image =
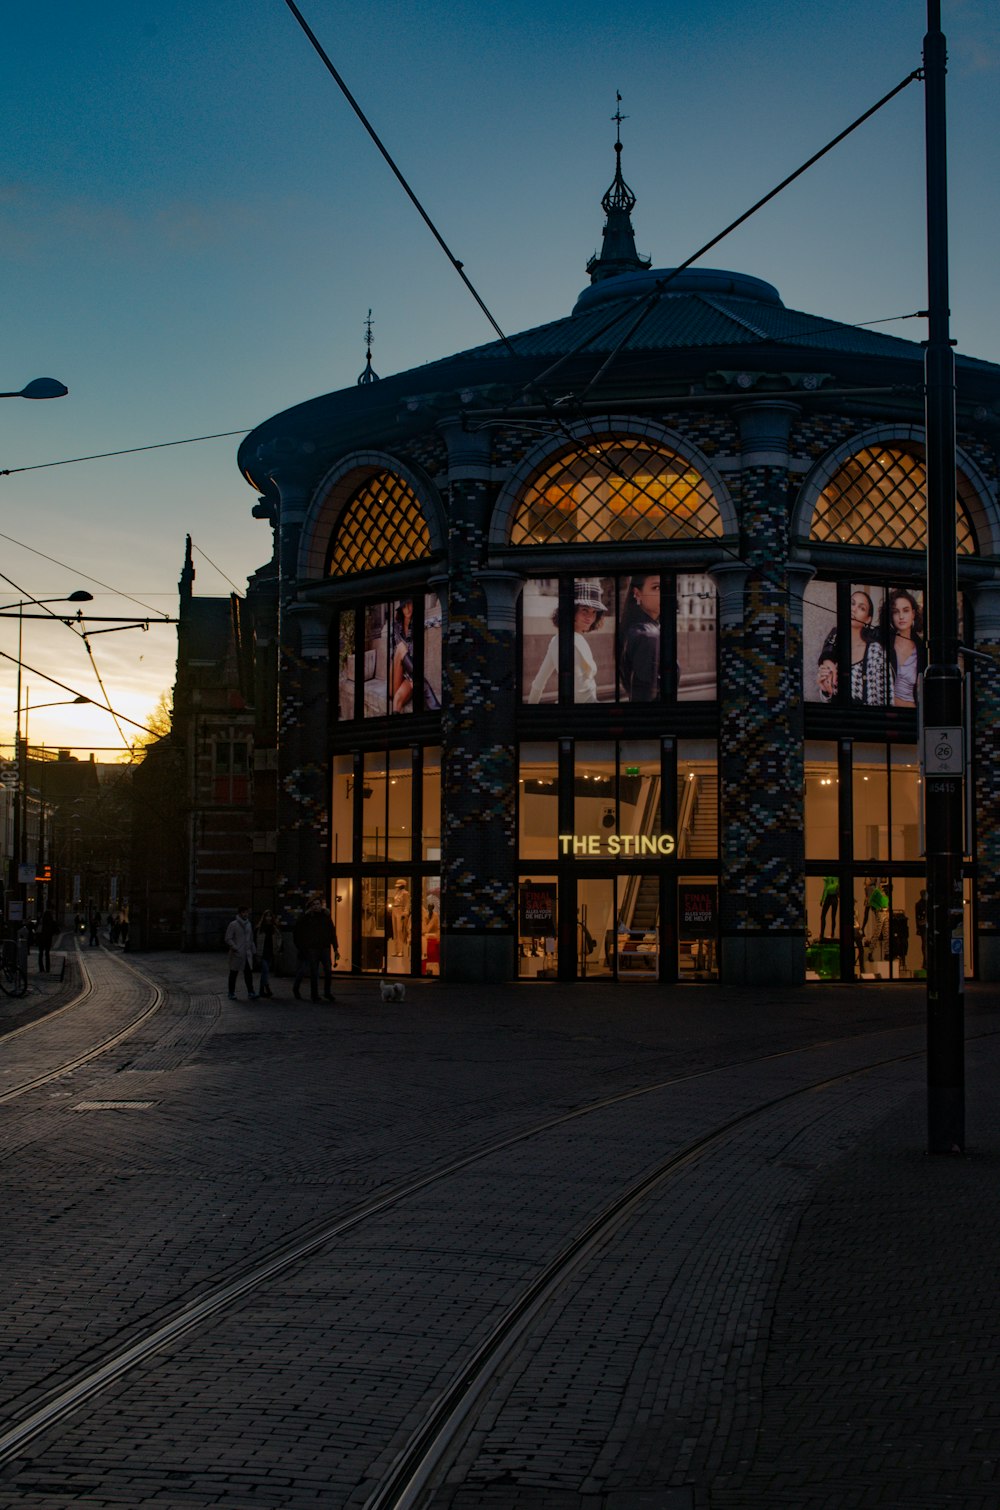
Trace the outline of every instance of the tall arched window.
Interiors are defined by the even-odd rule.
[[[430,535],[418,499],[403,480],[388,470],[370,475],[349,499],[342,513],[331,544],[326,570],[330,576],[346,576],[413,562],[430,554]]]
[[[511,545],[536,546],[563,543],[569,544],[651,542],[719,538],[723,532],[718,506],[708,482],[683,457],[648,439],[599,435],[582,445],[575,443],[552,460],[529,482],[515,514],[511,535]]]
[[[917,550],[926,550],[926,469],[923,459],[913,451],[897,447],[865,447],[843,462],[821,493],[813,517],[810,539],[822,543]],[[956,507],[956,543],[959,554],[976,554],[976,541],[963,496],[970,486],[960,474]]]

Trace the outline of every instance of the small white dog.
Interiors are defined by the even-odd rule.
[[[405,1000],[405,985],[400,981],[390,981],[383,979],[380,982],[380,995],[383,1003],[397,1001],[401,1002]]]

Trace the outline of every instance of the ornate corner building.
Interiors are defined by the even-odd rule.
[[[918,734],[926,565],[922,347],[787,308],[774,287],[757,278],[716,270],[658,271],[637,255],[619,145],[601,252],[569,317],[378,381],[369,361],[357,387],[305,402],[257,426],[240,448],[239,463],[275,536],[274,560],[256,584],[257,752],[273,794],[273,891],[259,900],[292,916],[316,890],[331,900],[345,971],[437,974],[456,980],[616,978],[624,983],[707,979],[758,984],[919,976],[924,966],[922,803]],[[955,516],[970,740],[965,927],[968,967],[986,979],[1000,977],[1000,523],[997,450],[1000,366],[959,356]]]

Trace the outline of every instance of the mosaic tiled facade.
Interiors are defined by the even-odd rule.
[[[515,682],[513,633],[489,629],[484,591],[475,578],[483,561],[492,490],[485,481],[454,481],[450,489],[449,565],[450,581],[444,676],[447,694],[442,719],[443,770],[442,791],[442,914],[446,933],[458,936],[497,934],[513,939],[515,906],[513,858],[516,767],[513,744]]]
[[[806,859],[806,750],[814,745],[850,785],[853,751],[882,751],[883,764],[917,749],[913,701],[858,708],[847,693],[828,707],[816,694],[816,642],[807,656],[802,601],[812,578],[832,614],[860,582],[888,604],[889,586],[924,582],[917,532],[853,540],[810,536],[816,502],[838,467],[868,444],[922,448],[922,351],[914,344],[838,327],[831,342],[793,348],[781,339],[781,299],[758,280],[693,270],[656,312],[662,347],[638,340],[620,351],[580,341],[580,313],[516,340],[517,358],[496,345],[306,406],[273,422],[301,427],[290,441],[263,427],[246,442],[240,461],[278,521],[280,569],[277,902],[291,919],[312,890],[338,893],[364,946],[349,968],[380,969],[379,938],[390,939],[393,890],[420,892],[426,929],[439,909],[442,972],[456,979],[499,979],[515,974],[526,944],[519,886],[542,875],[558,909],[530,949],[539,960],[558,943],[562,979],[612,952],[605,935],[583,948],[579,906],[592,876],[637,907],[636,890],[658,875],[661,908],[697,881],[718,892],[717,936],[723,981],[774,984],[802,980],[822,870],[837,869],[846,894],[838,936],[854,969],[848,898],[873,866],[895,880],[902,914],[921,874],[917,853],[874,859],[889,820],[877,811],[854,841],[842,797],[824,849]],[[663,784],[685,751],[699,751],[719,826],[685,862],[673,854],[629,877],[579,861],[569,849],[519,851],[519,750],[547,750],[560,770],[559,825],[571,825],[580,801],[573,751],[625,748],[660,749]],[[975,662],[975,915],[985,972],[1000,977],[1000,512],[997,507],[1000,371],[982,363],[959,369],[959,448],[974,548],[961,558],[962,587],[979,660]],[[643,702],[620,693],[618,649],[596,669],[589,692],[576,688],[576,581],[616,636],[633,584],[656,572],[665,596],[682,582],[714,583],[718,592],[717,653],[708,695],[680,696],[681,664]],[[603,528],[593,507],[586,532],[569,515],[580,500],[547,484],[558,452],[628,434],[675,453],[719,512],[722,527],[698,531]],[[395,468],[427,526],[412,560],[370,552],[377,569],[326,571],[340,507],[368,478]],[[402,824],[381,832],[355,790],[370,758],[425,784],[440,755],[440,839],[422,843]],[[353,651],[357,677],[381,678],[382,693],[346,708],[330,643],[344,615],[359,635],[369,613],[382,638]],[[534,642],[563,647],[547,700],[530,702],[522,664],[530,631],[521,593],[531,583]],[[331,762],[351,771],[356,795],[340,853],[354,858],[331,863],[332,801]],[[659,979],[677,979],[684,930],[668,916],[656,920]],[[583,314],[601,300],[644,297],[640,270],[581,296]],[[537,478],[545,507],[520,546],[512,530],[518,505]],[[414,646],[399,645],[399,605],[414,599],[428,620]],[[400,717],[386,661],[408,660],[412,702]],[[604,362],[611,362],[604,408],[587,385]],[[408,967],[434,970],[439,958],[416,940]],[[699,331],[699,344],[684,348],[671,338],[672,325]],[[416,805],[416,820],[436,834],[436,816]],[[549,386],[534,381],[554,365],[560,372]],[[661,796],[662,819],[679,807]]]

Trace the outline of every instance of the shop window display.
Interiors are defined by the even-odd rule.
[[[332,777],[331,826],[331,859],[334,864],[353,862],[354,820],[354,761],[351,755],[334,757]]]
[[[807,741],[805,749],[805,859],[835,859],[839,852],[839,804],[840,782],[836,744],[832,741]]]
[[[362,610],[346,609],[340,613],[338,645],[338,707],[341,720],[390,716],[440,710],[442,686],[442,611],[436,594],[416,594],[365,606]],[[359,625],[362,633],[361,645],[356,644]]]
[[[718,948],[718,885],[714,878],[682,875],[678,882],[678,966],[680,979],[711,981],[717,980],[719,975]]]
[[[676,837],[678,859],[713,861],[718,858],[718,777],[717,746],[714,740],[678,740]]]
[[[518,940],[518,973],[521,978],[556,979],[558,971],[558,883],[552,876],[533,876],[521,880],[519,885],[518,908],[519,935]]]
[[[715,586],[705,574],[665,574],[653,568],[625,576],[574,578],[560,586],[559,578],[528,579],[522,594],[521,670],[523,700],[529,704],[558,703],[562,685],[564,699],[577,704],[613,702],[644,704],[665,700],[710,701],[717,697],[717,614]]]
[[[555,859],[558,851],[558,761],[557,748],[554,742],[536,742],[521,744],[519,766],[518,833],[519,854],[522,859]]]

